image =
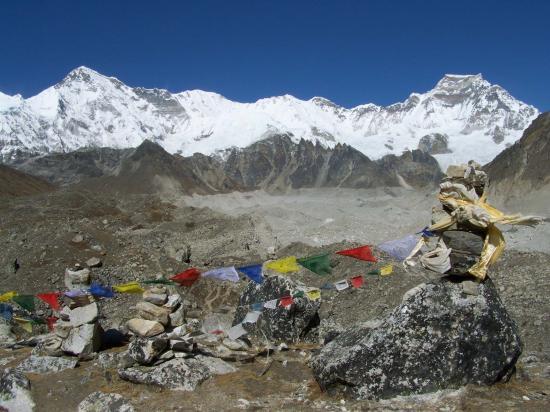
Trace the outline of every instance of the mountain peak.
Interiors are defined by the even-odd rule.
[[[481,73],[473,75],[445,74],[444,76],[435,86],[434,90],[438,91],[453,92],[462,92],[473,87],[490,87],[491,84],[484,79]]]

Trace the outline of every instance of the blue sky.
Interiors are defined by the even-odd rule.
[[[174,91],[200,89],[218,92],[231,99],[245,102],[287,93],[303,99],[321,95],[347,107],[369,102],[387,105],[404,99],[413,91],[422,92],[430,89],[446,73],[482,73],[487,80],[501,85],[518,98],[543,110],[550,110],[550,1],[464,0],[354,1],[260,1],[163,1],[55,1],[1,1],[0,8],[0,92],[28,97],[59,81],[73,68],[84,65],[117,78],[132,86],[157,87]]]

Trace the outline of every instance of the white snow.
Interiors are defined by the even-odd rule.
[[[72,150],[86,146],[108,146],[118,148],[137,146],[146,138],[157,142],[170,152],[190,155],[196,152],[211,154],[233,147],[244,147],[275,133],[292,133],[294,140],[307,139],[331,147],[339,143],[348,143],[374,160],[390,153],[399,155],[405,150],[417,148],[420,138],[431,133],[447,134],[452,154],[435,155],[441,165],[473,159],[481,163],[489,161],[504,148],[521,137],[522,132],[538,114],[537,109],[515,99],[499,86],[492,85],[479,75],[445,75],[432,90],[422,94],[413,92],[405,101],[385,107],[369,103],[349,109],[341,107],[320,96],[304,101],[289,95],[261,99],[253,103],[233,102],[216,93],[194,90],[173,94],[165,90],[131,88],[114,78],[104,76],[86,67],[78,67],[61,82],[28,99],[0,94],[0,131],[1,155],[7,156],[16,149],[43,152]],[[496,129],[503,142],[497,143],[492,139]]]

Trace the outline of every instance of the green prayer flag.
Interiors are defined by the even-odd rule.
[[[291,296],[294,298],[299,298],[304,297],[304,292],[302,291],[298,291],[296,292]]]
[[[34,312],[35,308],[34,296],[32,295],[17,295],[12,298],[12,301],[16,303],[22,308],[30,312]]]
[[[325,254],[304,258],[298,259],[298,263],[302,266],[319,275],[326,275],[331,273],[330,261],[329,254]]]
[[[366,274],[371,275],[378,275],[380,274],[380,270],[377,269],[375,270],[370,271]]]
[[[155,279],[151,280],[147,280],[141,281],[141,283],[146,284],[158,284],[173,285],[174,283],[173,281],[166,279]]]

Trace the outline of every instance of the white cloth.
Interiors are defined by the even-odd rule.
[[[247,313],[242,323],[256,323],[258,319],[261,314],[261,312],[257,311],[252,311]]]
[[[228,337],[233,340],[235,340],[248,333],[247,332],[243,327],[241,322],[240,324],[236,325],[229,329],[228,333]]]
[[[234,266],[226,267],[213,269],[203,273],[201,276],[207,278],[213,278],[218,279],[223,281],[238,282],[240,279],[238,274]]]
[[[335,282],[334,285],[338,291],[344,290],[348,288],[349,286],[349,284],[347,280],[340,280],[342,281]]]
[[[272,309],[276,309],[277,307],[277,299],[272,299],[274,300],[266,301],[264,304],[264,308]]]

